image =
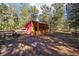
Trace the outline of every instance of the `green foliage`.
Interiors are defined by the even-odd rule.
[[[74,28],[76,33],[77,31],[78,26],[79,28],[79,4],[77,3],[70,3],[66,5],[67,17],[69,21],[70,19],[70,25],[69,23],[70,28]]]
[[[26,6],[22,4],[24,6],[20,8],[22,10],[19,10],[19,14],[20,13],[19,15],[16,8],[11,6],[7,6],[6,4],[1,4],[0,7],[0,30],[9,30],[18,29],[22,29],[25,25],[25,24],[31,20],[36,20],[37,17],[39,12],[38,8],[35,6],[27,6],[29,5]],[[54,28],[58,27],[56,28],[62,28],[63,26],[64,18],[63,14],[64,16],[64,9],[63,4],[56,3],[58,4],[54,4],[50,6],[50,7],[46,5],[42,5],[40,8],[42,9],[42,15],[41,13],[39,17],[39,21],[40,21],[48,23],[50,28],[56,27]],[[51,8],[54,7],[54,10]]]
[[[55,21],[56,23],[55,24],[57,29],[60,30],[65,26],[63,26],[64,24],[64,6],[63,5],[65,4],[59,3],[58,3],[54,5],[55,11],[56,11],[55,14],[54,18],[55,16]]]
[[[16,14],[16,10],[13,9],[9,7],[5,4],[1,4],[0,7],[0,14],[1,12],[0,17],[1,17],[0,20],[0,30],[11,30],[16,28],[18,24],[18,15]]]
[[[36,20],[37,16],[39,12],[39,10],[35,7],[37,6],[31,6],[30,13],[30,14],[32,18],[32,20]]]
[[[31,8],[31,12],[34,14],[38,14],[39,11],[38,10],[36,7],[37,6],[32,6]]]
[[[43,11],[42,10],[42,15],[40,15],[40,21],[49,23],[50,20],[51,22],[50,17],[51,19],[50,14],[50,9],[51,11],[50,7],[46,6],[47,5],[43,5],[40,7]]]
[[[22,20],[20,20],[19,25],[20,28],[24,27],[26,23],[30,21],[31,20],[30,11],[30,6],[29,8],[27,7],[23,7],[22,10]]]
[[[36,20],[37,15],[39,12],[39,10],[35,7],[37,6],[30,6],[28,7],[23,7],[22,10],[22,14],[23,18],[20,22],[19,27],[20,25],[20,28],[24,27],[26,23],[27,24],[30,20]]]
[[[47,14],[43,14],[39,16],[39,19],[41,22],[45,22],[49,23],[50,16]]]
[[[40,15],[40,21],[44,21],[48,23],[51,30],[51,28],[56,28],[58,31],[58,29],[62,29],[64,26],[63,27],[64,23],[64,6],[63,5],[65,4],[59,3],[55,3],[57,4],[52,4],[51,7],[45,5],[41,6],[41,8],[43,11],[42,10],[42,15]],[[52,9],[53,6],[54,9]]]
[[[35,7],[37,6],[27,6],[23,5],[22,10],[21,8],[20,14],[18,14],[16,8],[11,6],[8,6],[4,3],[3,2],[0,6],[0,30],[9,30],[18,29],[22,29],[28,21],[32,20],[36,20],[37,15],[39,12],[39,10]]]

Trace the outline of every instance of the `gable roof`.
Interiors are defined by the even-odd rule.
[[[28,22],[25,26],[26,26],[30,23],[33,22],[42,24],[47,25],[48,25],[48,24],[44,22],[34,21],[36,20],[32,20]]]

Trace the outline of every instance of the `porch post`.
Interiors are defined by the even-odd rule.
[[[37,24],[37,32],[39,36],[39,21]]]

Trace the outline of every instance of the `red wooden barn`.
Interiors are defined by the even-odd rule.
[[[29,21],[31,22],[28,22],[25,26],[27,33],[28,34],[34,35],[35,34],[42,34],[47,32],[48,30],[48,24],[43,22],[33,21]]]

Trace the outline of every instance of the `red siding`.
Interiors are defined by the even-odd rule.
[[[31,34],[32,32],[32,22],[30,23],[26,26],[27,34]]]

